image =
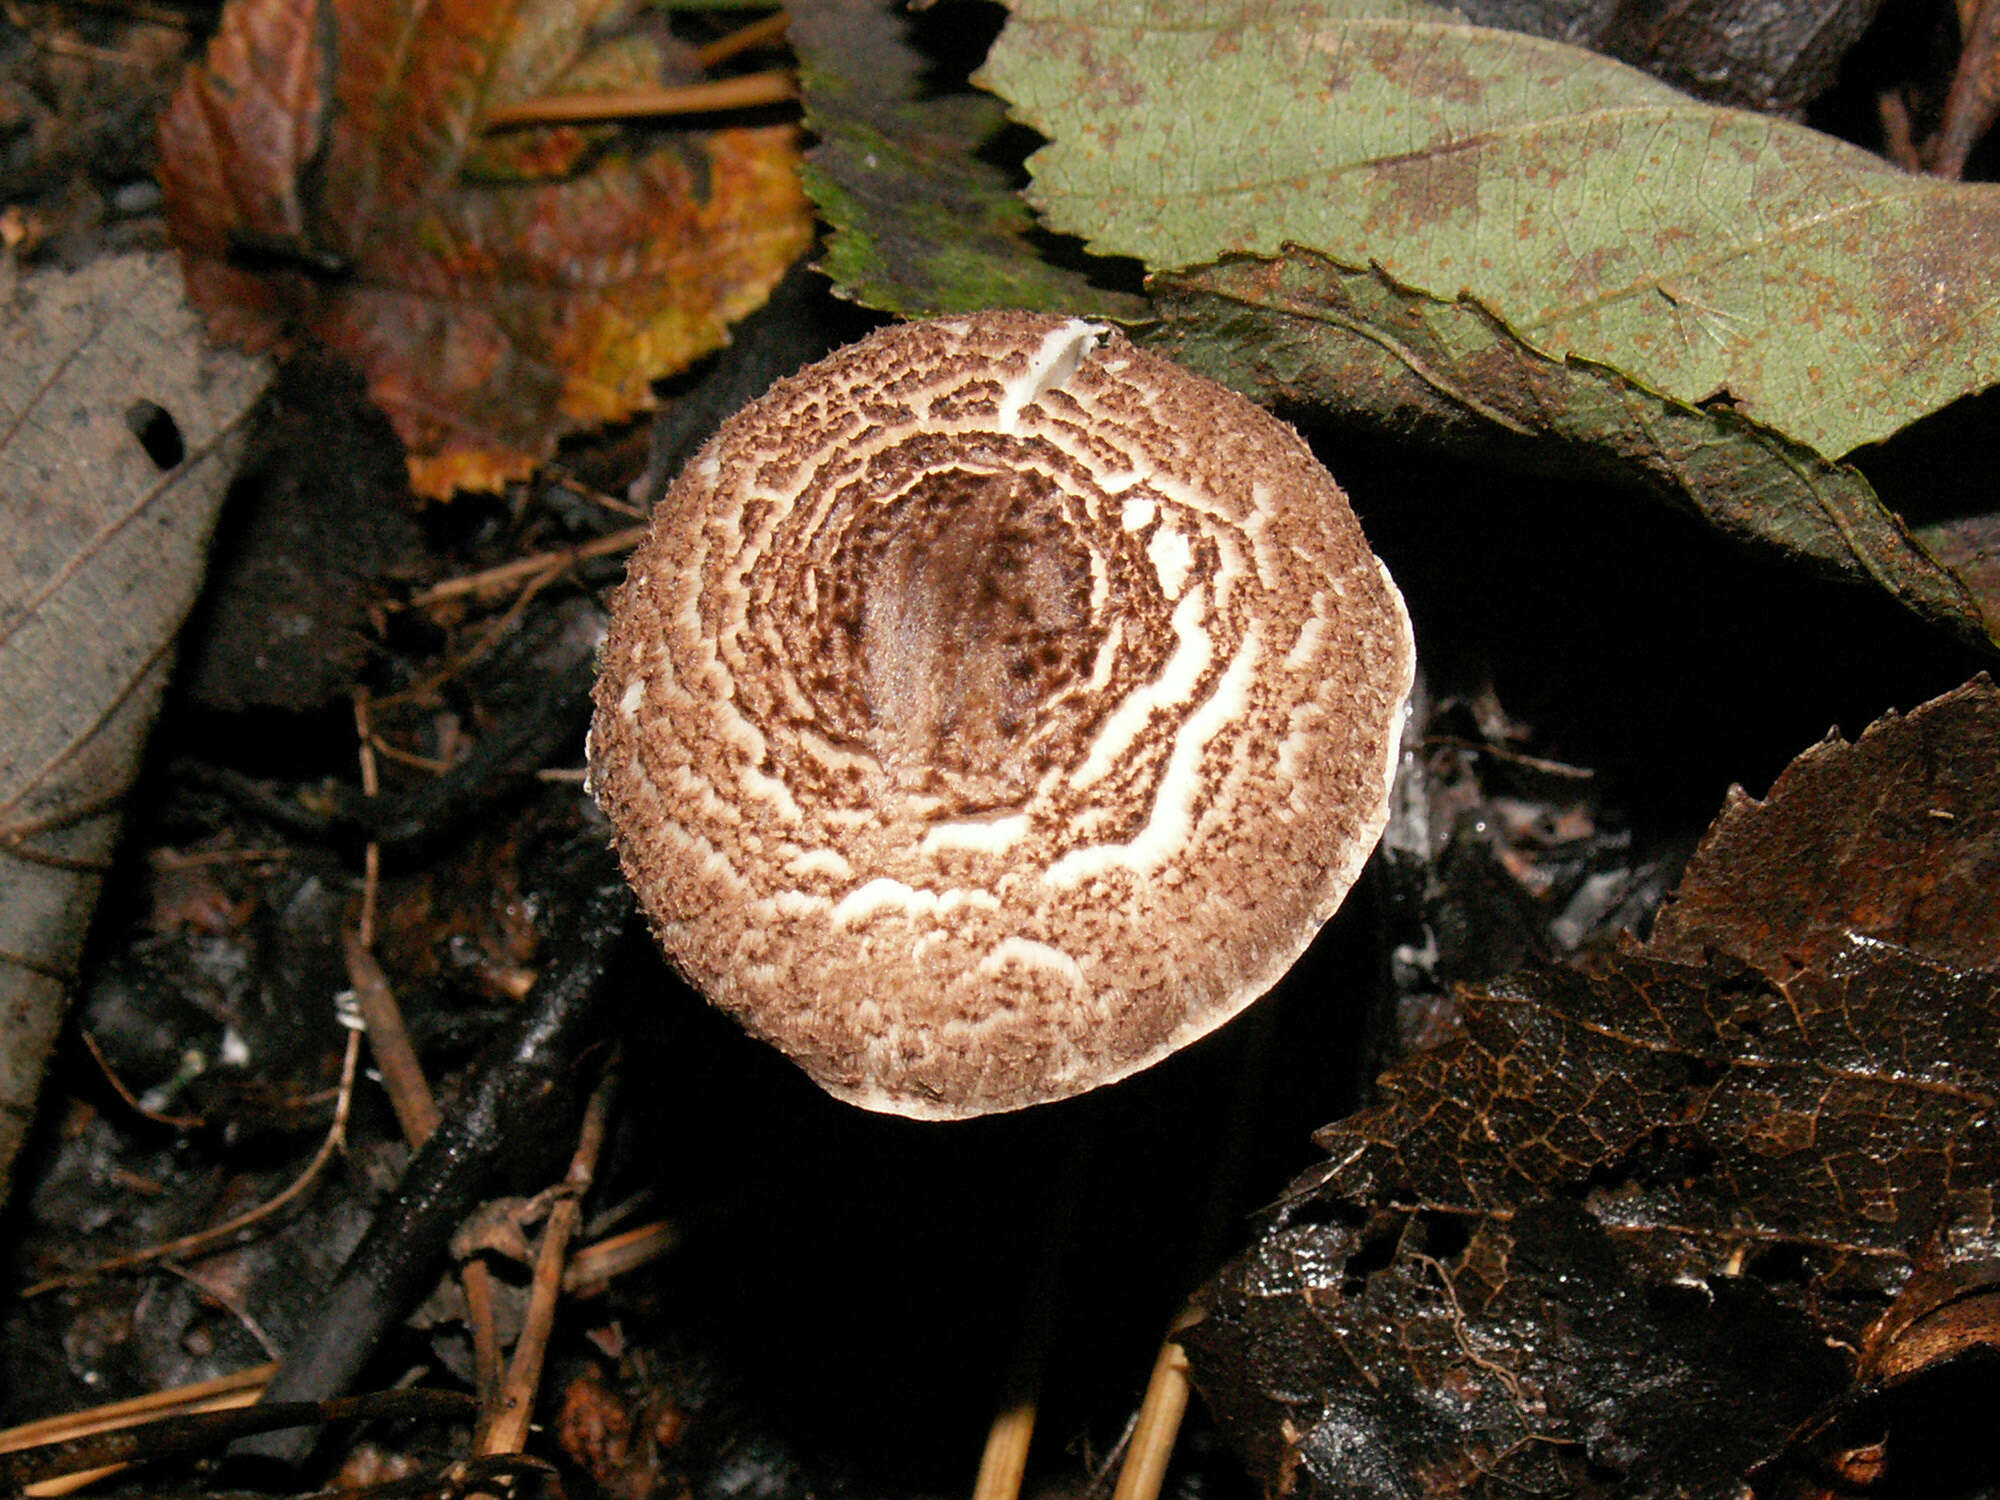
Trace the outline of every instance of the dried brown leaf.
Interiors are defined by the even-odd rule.
[[[162,122],[162,184],[193,297],[218,335],[257,349],[314,337],[356,360],[411,453],[412,485],[423,495],[490,486],[529,472],[561,436],[645,407],[651,383],[723,343],[730,323],[757,306],[810,239],[811,212],[799,185],[794,127],[730,128],[625,147],[602,132],[555,126],[512,140],[478,134],[481,111],[565,87],[597,86],[671,68],[670,52],[625,32],[585,47],[621,17],[607,0],[457,0],[413,9],[390,0],[233,0],[204,63],[193,69]]]
[[[234,464],[239,423],[265,380],[264,364],[205,347],[164,257],[131,256],[100,261],[80,273],[40,272],[22,282],[0,327],[0,488],[10,506],[8,546],[0,549],[0,1199],[27,1123],[144,742],[172,665],[175,640],[201,581],[209,536]]]

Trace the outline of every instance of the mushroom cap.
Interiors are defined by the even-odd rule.
[[[1214,1029],[1276,984],[1343,900],[1382,831],[1415,652],[1405,606],[1335,483],[1292,429],[1241,397],[1080,319],[998,312],[887,327],[783,382],[726,422],[658,505],[617,600],[601,659],[590,753],[592,789],[612,821],[625,869],[669,958],[713,1002],[789,1055],[828,1092],[865,1108],[922,1118],[959,1118],[1064,1098],[1132,1074]]]

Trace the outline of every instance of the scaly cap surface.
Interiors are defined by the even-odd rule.
[[[1218,1026],[1274,985],[1344,898],[1380,834],[1415,654],[1402,601],[1334,482],[1290,428],[1234,394],[1080,320],[1004,312],[888,327],[783,382],[724,424],[659,504],[616,606],[597,689],[590,772],[631,880],[669,957],[703,992],[841,1099],[924,1119],[965,1117],[1067,1097],[1138,1071]]]

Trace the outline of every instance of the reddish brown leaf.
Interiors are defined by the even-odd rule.
[[[1783,772],[1762,802],[1734,789],[1657,923],[1650,950],[1662,956],[1698,963],[1706,950],[1726,952],[1777,978],[1796,968],[1821,965],[1858,935],[1901,945],[1959,967],[2000,968],[2000,692],[1983,676],[1905,716],[1887,716],[1850,744],[1835,735],[1801,755]]]
[[[413,487],[426,496],[492,486],[528,472],[566,434],[647,406],[650,383],[725,342],[729,324],[758,305],[811,236],[810,209],[798,185],[796,133],[789,125],[723,130],[626,150],[607,132],[564,127],[485,140],[475,130],[480,110],[554,91],[658,80],[677,65],[664,44],[627,33],[583,51],[586,40],[621,18],[605,0],[455,0],[413,9],[391,0],[232,0],[204,64],[193,68],[162,122],[162,178],[192,297],[219,336],[260,349],[315,337],[357,361],[410,451]]]

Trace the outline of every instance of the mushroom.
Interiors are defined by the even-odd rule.
[[[661,501],[616,602],[596,689],[590,779],[660,945],[691,983],[838,1097],[870,1109],[935,1120],[1011,1110],[1076,1094],[1133,1074],[1213,1030],[1275,985],[1346,895],[1381,833],[1415,653],[1405,607],[1334,481],[1290,428],[1244,399],[1092,323],[1020,311],[889,326],[787,379],[725,423]]]

